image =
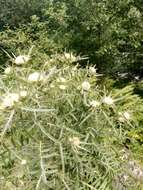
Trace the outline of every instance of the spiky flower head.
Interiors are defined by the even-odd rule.
[[[103,103],[109,105],[113,105],[114,104],[114,100],[109,96],[105,96],[103,100]]]
[[[35,82],[44,80],[45,77],[44,74],[37,72],[33,72],[35,73],[31,73],[28,77],[28,81],[31,82]]]
[[[89,91],[91,86],[89,82],[88,81],[84,81],[82,84],[82,90],[87,91]]]
[[[19,101],[19,94],[15,93],[10,93],[6,95],[3,100],[2,105],[3,108],[12,108],[13,107],[15,103]]]
[[[22,65],[26,63],[30,60],[30,56],[26,55],[20,55],[16,57],[14,61],[15,64],[18,65]]]

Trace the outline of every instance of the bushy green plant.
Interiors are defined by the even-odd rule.
[[[142,179],[135,171],[134,167],[130,167],[130,160],[135,160],[134,152],[130,151],[130,156],[126,156],[128,151],[123,151],[126,143],[127,134],[140,125],[142,113],[141,100],[138,96],[132,94],[133,88],[130,86],[120,90],[113,90],[108,93],[108,89],[101,88],[97,83],[98,78],[95,67],[79,68],[77,63],[75,67],[72,62],[76,63],[83,58],[70,53],[58,54],[43,56],[39,62],[39,53],[35,58],[33,48],[33,52],[28,54],[23,50],[24,54],[11,59],[8,66],[0,77],[1,88],[0,95],[0,120],[1,140],[0,163],[1,170],[0,184],[2,190],[11,189],[27,190],[61,189],[65,190],[74,189],[84,190],[89,189],[108,190],[126,187],[129,190],[140,189],[140,182]]]

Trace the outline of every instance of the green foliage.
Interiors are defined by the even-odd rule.
[[[79,53],[89,56],[89,59],[92,64],[96,64],[99,70],[106,73],[125,72],[137,73],[141,74],[142,70],[142,47],[143,29],[142,4],[133,0],[121,0],[118,2],[111,0],[106,0],[101,2],[97,0],[95,1],[88,0],[70,1],[62,0],[64,1],[50,1],[45,3],[44,0],[39,2],[35,0],[29,3],[26,1],[16,1],[16,3],[11,2],[13,6],[18,7],[12,11],[23,22],[10,20],[6,23],[11,23],[16,26],[15,21],[19,24],[26,23],[25,28],[34,28],[28,32],[35,37],[40,24],[45,27],[40,29],[39,34],[41,37],[46,39],[47,35],[50,35],[50,40],[54,40],[55,43],[62,44],[67,49],[71,49]],[[30,17],[33,15],[38,15],[31,18],[40,19],[31,24]],[[25,3],[30,7],[24,8]],[[17,31],[13,31],[14,35],[17,35]],[[8,10],[7,5],[4,10]],[[7,20],[9,16],[5,16]],[[22,2],[24,5],[20,6]],[[12,10],[9,10],[11,14]],[[22,32],[25,32],[24,28]],[[21,7],[21,9],[17,8]]]
[[[122,0],[117,2],[110,0],[99,2],[101,1],[79,1],[79,4],[76,5],[76,8],[71,8],[75,10],[71,18],[71,22],[69,26],[72,26],[71,30],[73,35],[72,36],[72,41],[73,45],[79,52],[83,52],[83,54],[87,54],[91,58],[91,62],[97,65],[100,70],[110,73],[114,73],[116,71],[130,71],[134,72],[137,70],[139,71],[142,67],[140,61],[142,57],[142,28],[143,30],[141,9],[142,5],[136,7],[136,1],[129,0],[129,1]],[[70,12],[70,8],[67,10]]]
[[[6,25],[8,25],[14,27],[20,25],[18,24],[26,23],[29,21],[31,16],[36,14],[37,16],[41,16],[43,7],[46,6],[46,0],[40,0],[42,1],[34,0],[0,0],[0,5],[1,3],[0,10],[0,28],[1,28]]]

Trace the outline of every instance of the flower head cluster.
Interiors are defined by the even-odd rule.
[[[6,94],[4,98],[3,99],[3,100],[1,104],[1,108],[4,109],[8,108],[9,109],[13,108],[13,107],[16,103],[20,101],[21,98],[25,98],[27,96],[28,92],[26,90],[22,90],[18,93],[10,93]]]
[[[10,93],[6,95],[3,100],[1,107],[5,109],[6,108],[12,108],[15,104],[16,103],[18,102],[20,97],[19,98],[19,94],[15,93]]]

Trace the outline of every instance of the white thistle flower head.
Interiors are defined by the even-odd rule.
[[[129,176],[125,174],[124,173],[123,178],[124,182],[126,182],[129,178]]]
[[[89,91],[91,86],[89,82],[88,81],[84,81],[82,84],[82,90],[87,91]]]
[[[15,93],[10,93],[7,95],[6,96],[3,100],[2,105],[3,108],[12,108],[13,107],[15,103],[19,101],[19,95]]]
[[[11,67],[7,67],[4,72],[6,75],[10,74],[12,70],[12,68]]]
[[[37,72],[33,72],[35,73],[31,73],[28,77],[28,81],[31,82],[36,82],[44,80],[45,76],[44,74]]]
[[[74,66],[72,69],[72,71],[77,71],[77,66]]]
[[[72,54],[74,53],[66,53],[65,51],[64,56],[65,58],[70,61],[73,62],[77,61],[77,57]]]
[[[114,100],[109,96],[105,96],[103,100],[103,104],[104,103],[108,105],[113,105],[114,104]]]
[[[75,146],[79,146],[80,144],[80,139],[77,137],[71,137],[73,138],[69,138],[69,142],[73,145]]]
[[[94,108],[98,107],[99,105],[100,107],[100,102],[96,101],[97,100],[93,100],[89,102],[89,105]]]
[[[127,121],[131,119],[131,116],[129,112],[125,111],[125,112],[122,113],[122,112],[117,113],[121,116],[117,119],[121,122],[124,123],[126,121]]]
[[[96,70],[95,67],[89,67],[89,70],[90,74],[94,74],[92,75],[96,74]]]
[[[22,90],[21,92],[20,90],[20,97],[25,98],[27,96],[28,92],[26,90]]]
[[[26,63],[30,60],[30,56],[26,55],[20,55],[16,57],[14,61],[15,64],[17,65],[21,65]]]
[[[65,85],[61,85],[58,87],[62,90],[65,90],[66,88],[66,86]]]
[[[21,165],[26,165],[27,164],[27,160],[22,160],[21,163]]]
[[[126,121],[127,121],[131,119],[131,116],[129,112],[126,111],[122,113],[121,112],[117,113],[121,116],[117,119],[121,122],[124,123]]]

